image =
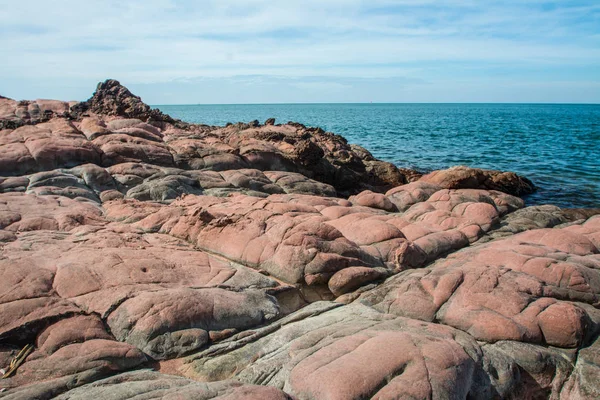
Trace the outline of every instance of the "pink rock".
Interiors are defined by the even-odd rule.
[[[463,166],[458,166],[443,170],[435,171],[425,176],[421,177],[420,181],[434,184],[445,188],[454,189],[465,188],[495,190],[518,196],[531,193],[535,190],[533,183],[527,179],[510,172],[476,169]]]
[[[349,200],[354,203],[362,206],[375,208],[384,210],[390,212],[398,211],[397,210],[396,206],[384,195],[380,193],[374,193],[370,191],[364,191],[355,196],[349,198]]]

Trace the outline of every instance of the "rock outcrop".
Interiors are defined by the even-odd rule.
[[[499,190],[517,196],[521,196],[533,193],[535,190],[535,186],[529,179],[520,176],[512,172],[506,172],[491,170],[486,170],[461,166],[457,166],[444,170],[434,171],[420,178],[421,181],[435,184],[448,189],[471,188],[476,189]]]
[[[115,80],[110,79],[103,82],[99,83],[95,92],[92,97],[85,102],[77,104],[74,108],[75,112],[82,113],[86,112],[108,116],[115,116],[135,119],[139,119],[145,122],[164,122],[175,123],[176,121],[169,116],[164,114],[157,109],[152,109],[147,104],[143,103],[140,97],[134,95],[125,87]]]
[[[534,190],[532,182],[515,174],[459,167],[423,175],[375,159],[368,151],[332,133],[294,123],[278,125],[274,119],[216,127],[183,123],[152,109],[116,81],[102,82],[91,100],[79,104],[50,101],[19,102],[0,97],[0,365],[6,372],[0,382],[0,399],[158,398],[275,399],[455,398],[594,399],[600,395],[600,218],[598,210],[564,210],[550,205],[529,207],[518,196]]]

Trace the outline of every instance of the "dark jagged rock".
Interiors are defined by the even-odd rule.
[[[142,101],[140,97],[133,94],[116,80],[110,79],[99,83],[95,92],[92,97],[85,102],[79,104],[74,107],[74,111],[81,114],[85,112],[90,112],[101,115],[126,117],[127,118],[136,118],[146,122],[164,122],[175,123],[176,121],[169,116],[157,109],[153,109]]]
[[[74,103],[70,103],[56,100],[44,100],[40,99],[32,101],[23,100],[17,101],[4,97],[0,97],[0,130],[5,129],[14,129],[26,125],[35,125],[35,124],[49,121],[53,118],[58,117],[68,119],[74,118],[71,107]]]

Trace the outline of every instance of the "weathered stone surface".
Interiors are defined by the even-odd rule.
[[[0,97],[0,295],[0,367],[6,368],[24,345],[34,345],[14,375],[0,381],[0,397],[13,399],[90,398],[244,398],[279,399],[453,398],[597,399],[598,395],[598,336],[600,329],[600,219],[597,210],[564,210],[551,206],[528,207],[516,196],[534,189],[530,181],[515,174],[458,167],[424,176],[375,159],[366,149],[347,143],[342,137],[292,122],[276,125],[274,121],[229,124],[225,127],[185,124],[152,109],[114,80],[101,83],[91,100],[79,104],[40,100],[22,103]],[[165,374],[181,374],[206,383]]]
[[[545,344],[567,348],[580,346],[590,332],[592,315],[578,303],[598,304],[600,297],[599,252],[597,246],[600,227],[600,217],[593,217],[585,223],[561,229],[543,229],[533,230],[456,253],[422,270],[404,272],[392,278],[383,285],[362,296],[362,301],[380,310],[403,316],[430,321],[438,321],[465,331],[479,340],[490,342],[502,340],[513,340]]]
[[[386,194],[386,196],[392,204],[396,206],[397,210],[402,211],[406,210],[416,203],[426,201],[434,193],[442,189],[440,186],[419,181],[417,182],[412,182],[408,184],[399,186],[390,190]]]
[[[135,221],[135,226],[149,232],[158,232],[172,235],[195,244],[202,249],[225,257],[232,261],[263,270],[277,278],[292,284],[324,285],[336,272],[351,267],[384,268],[378,272],[365,273],[360,269],[352,269],[344,273],[344,278],[334,285],[336,294],[341,294],[341,287],[355,287],[356,282],[367,283],[366,277],[376,280],[392,272],[411,267],[419,267],[441,255],[468,245],[488,230],[501,214],[494,201],[503,206],[508,195],[497,193],[490,197],[479,191],[452,191],[445,190],[437,193],[426,202],[417,204],[402,215],[386,212],[375,208],[351,207],[351,203],[336,199],[301,195],[272,195],[265,199],[239,196],[223,199],[205,196],[188,196],[163,207],[133,202],[112,202],[105,205],[109,218],[119,220],[130,219]],[[356,271],[357,277],[351,277],[349,271]]]
[[[19,193],[0,194],[0,229],[16,232],[20,232],[36,230],[52,230],[69,231],[76,227],[86,225],[96,226],[103,223],[102,210],[93,203],[84,201],[77,201],[61,196],[36,196]]]
[[[600,386],[598,382],[598,376],[600,376],[600,339],[597,338],[589,347],[584,348],[579,351],[574,370],[569,379],[562,388],[560,395],[560,399],[592,399],[600,397]]]
[[[573,375],[573,365],[576,356],[575,352],[562,349],[511,341],[502,341],[494,344],[487,344],[482,346],[484,357],[484,368],[492,385],[492,393],[495,398],[524,398],[528,399],[541,398],[557,398],[568,378]]]
[[[481,353],[477,343],[467,335],[447,327],[382,314],[364,306],[354,305],[336,308],[333,303],[315,303],[276,323],[274,328],[264,328],[233,337],[185,360],[180,372],[195,379],[208,380],[235,379],[243,382],[279,387],[300,399],[336,399],[391,398],[399,395],[416,398],[436,398],[440,397],[463,398],[470,392]]]
[[[141,370],[143,371],[130,372],[118,375],[71,390],[57,397],[56,400],[73,400],[95,398],[108,398],[116,400],[126,400],[137,397],[142,397],[146,399],[198,399],[207,400],[211,399],[228,400],[244,399],[251,400],[291,400],[291,398],[283,392],[274,388],[243,384],[235,381],[227,381],[211,383],[202,383],[175,376],[161,374],[153,371]]]
[[[458,166],[443,170],[435,171],[420,178],[420,181],[434,184],[446,188],[452,189],[465,188],[478,189],[497,190],[518,196],[529,194],[535,191],[535,187],[531,181],[514,173],[490,170],[484,170],[462,166]]]
[[[47,100],[39,99],[32,101],[17,101],[0,96],[0,130],[5,129],[13,129],[28,124],[34,124],[47,121],[55,117],[70,117],[72,103],[55,100]]]
[[[331,197],[336,197],[336,191],[334,187],[305,177],[304,175],[297,173],[277,171],[266,171],[265,174],[273,183],[282,188],[285,193],[290,194],[307,194]]]
[[[116,372],[130,369],[146,362],[147,358],[137,349],[125,343],[116,342],[106,331],[102,322],[95,316],[75,316],[70,318],[66,317],[42,330],[36,341],[37,349],[27,357],[26,362],[19,368],[18,373],[9,378],[2,381],[2,386],[8,389],[7,398],[26,398],[33,393],[28,389],[29,385],[44,381],[49,382],[49,386],[34,398],[49,398],[52,393],[60,393],[69,387],[76,386],[107,376]]]
[[[119,305],[108,317],[107,322],[116,338],[134,345],[156,359],[177,357],[201,348],[209,341],[209,331],[220,331],[228,329],[243,330],[269,321],[278,315],[279,311],[275,300],[262,292],[249,290],[242,293],[236,293],[221,289],[193,289],[172,289],[141,293]]]
[[[102,152],[95,144],[91,142],[70,122],[64,119],[54,119],[50,121],[33,126],[29,125],[21,127],[9,132],[0,131],[0,170],[4,176],[20,175],[89,163],[100,164]]]

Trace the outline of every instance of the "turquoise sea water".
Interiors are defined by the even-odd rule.
[[[554,204],[564,207],[600,207],[600,105],[493,104],[270,104],[266,105],[183,105],[156,106],[171,116],[188,122],[221,125],[231,122],[258,120],[262,122],[271,117],[277,118],[277,123],[296,121],[309,126],[318,126],[346,137],[349,142],[358,144],[368,149],[377,157],[400,166],[427,171],[457,165],[515,171],[533,180],[540,190],[526,199],[529,204]]]

